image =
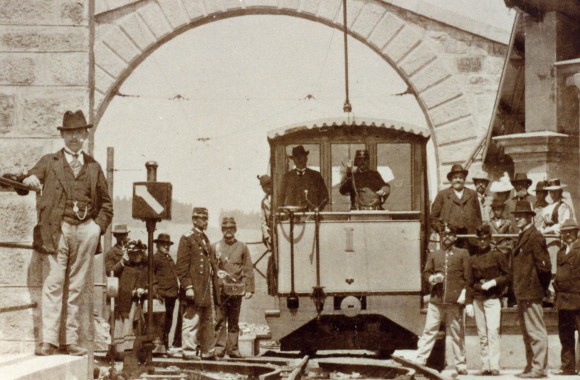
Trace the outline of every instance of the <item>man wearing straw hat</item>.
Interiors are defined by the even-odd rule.
[[[116,244],[105,254],[105,267],[107,276],[111,276],[111,272],[113,272],[113,276],[119,277],[124,265],[128,264],[129,258],[127,251],[127,245],[129,241],[129,234],[130,230],[128,229],[126,224],[119,224],[114,226],[112,232],[113,236],[116,240]]]
[[[567,219],[562,225],[560,229],[564,245],[557,254],[557,269],[555,277],[554,286],[556,291],[555,306],[558,311],[558,328],[561,345],[561,369],[554,374],[561,375],[577,375],[575,352],[576,341],[575,336],[575,330],[580,331],[580,269],[580,241],[578,241],[578,235],[579,227],[577,223],[571,219]]]
[[[560,183],[560,179],[550,179],[547,186],[543,189],[548,191],[553,203],[545,207],[542,215],[544,223],[540,231],[544,234],[554,233],[558,235],[560,234],[560,227],[563,222],[568,219],[575,219],[572,207],[563,197],[563,189],[568,186]]]
[[[525,346],[527,364],[523,372],[517,377],[528,378],[545,378],[548,361],[548,337],[543,318],[542,300],[546,294],[551,278],[551,263],[544,237],[536,228],[533,223],[534,212],[530,203],[526,201],[518,201],[513,212],[519,232],[519,237],[512,252],[512,268],[513,288],[517,303],[518,317]]]
[[[42,356],[53,355],[61,342],[66,346],[66,352],[71,355],[85,355],[88,351],[79,345],[80,310],[81,296],[88,278],[93,269],[93,256],[99,251],[100,237],[106,231],[113,217],[113,205],[109,195],[107,182],[100,165],[90,156],[83,152],[83,147],[89,136],[89,130],[93,126],[87,123],[83,111],[65,111],[62,126],[57,127],[64,141],[64,148],[56,153],[43,156],[29,172],[23,180],[23,184],[36,191],[42,191],[37,207],[39,211],[38,224],[33,231],[33,245],[35,250],[45,255],[48,266],[48,275],[44,283],[42,293],[42,343],[34,353]],[[61,320],[65,325],[65,341],[60,342],[59,335]],[[66,316],[61,316],[63,301],[66,302]],[[64,300],[66,292],[69,296]]]

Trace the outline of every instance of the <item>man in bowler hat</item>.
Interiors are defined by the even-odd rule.
[[[576,342],[575,335],[575,331],[580,331],[580,244],[578,239],[579,225],[571,219],[567,219],[562,225],[560,229],[562,239],[564,244],[558,253],[557,258],[557,269],[554,282],[554,287],[556,291],[555,306],[558,311],[558,328],[561,345],[561,369],[553,374],[559,375],[577,375],[575,350]]]
[[[174,310],[179,290],[179,286],[175,269],[175,263],[170,254],[170,249],[173,244],[169,235],[165,233],[160,233],[154,241],[156,245],[157,250],[153,257],[153,268],[154,274],[158,283],[157,288],[157,292],[160,297],[163,297],[163,301],[165,306],[165,317],[163,327],[163,342],[166,349],[169,349],[169,333],[172,325]],[[176,333],[174,339],[174,346],[177,346],[178,339],[175,338],[181,334]]]
[[[481,209],[477,194],[474,190],[469,189],[465,187],[465,182],[468,172],[460,164],[454,164],[446,177],[452,185],[448,188],[443,190],[438,193],[432,206],[431,215],[431,224],[434,230],[438,232],[442,231],[445,224],[455,227],[457,234],[474,233],[477,227],[482,224]]]
[[[54,354],[61,343],[65,345],[67,353],[74,355],[85,355],[87,350],[79,346],[78,333],[80,322],[79,308],[86,281],[93,269],[93,256],[97,253],[101,235],[106,231],[112,219],[113,207],[108,191],[108,185],[100,165],[90,156],[83,151],[83,146],[89,136],[88,129],[93,126],[87,123],[84,114],[80,110],[65,112],[62,126],[57,127],[64,141],[64,148],[55,153],[43,156],[24,178],[23,183],[35,191],[42,191],[37,207],[39,211],[38,223],[34,230],[33,243],[35,250],[45,255],[48,266],[48,273],[42,289],[42,342],[35,353],[42,356]],[[65,341],[59,342],[59,333],[62,317],[65,322]],[[69,294],[66,300],[66,316],[61,316],[64,292]],[[69,284],[65,292],[65,284]]]
[[[517,304],[519,322],[525,346],[527,364],[522,373],[517,377],[528,378],[545,378],[548,361],[548,337],[543,318],[542,300],[546,294],[551,278],[551,263],[544,237],[536,228],[533,223],[534,212],[531,203],[527,201],[518,201],[515,206],[514,215],[519,236],[512,252],[512,269],[513,289]]]
[[[285,173],[280,191],[279,201],[278,204],[284,206],[296,206],[305,208],[312,211],[316,208],[322,210],[329,200],[328,190],[320,173],[307,167],[308,153],[302,145],[293,147],[291,156],[289,158],[293,160],[295,168]]]
[[[491,209],[492,197],[487,195],[486,193],[490,180],[484,177],[473,177],[472,179],[474,184],[480,206],[482,218],[482,223],[488,223],[491,217]]]
[[[528,189],[532,184],[532,180],[528,178],[526,173],[515,173],[514,178],[510,181],[515,190],[515,194],[512,198],[507,200],[506,205],[506,211],[509,218],[513,220],[513,210],[514,212],[516,202],[521,201],[526,201],[530,202],[533,206],[536,202],[536,197],[528,193]]]
[[[129,241],[129,230],[126,224],[118,224],[120,225],[115,225],[112,231],[113,236],[116,240],[116,244],[105,254],[105,267],[107,276],[111,276],[111,272],[113,272],[112,276],[119,277],[125,265],[129,262],[129,258],[127,250],[127,245]]]

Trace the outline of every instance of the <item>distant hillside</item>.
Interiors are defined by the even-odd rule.
[[[249,212],[237,209],[233,210],[221,210],[219,218],[220,224],[224,217],[233,217],[235,218],[238,229],[260,229],[261,223],[261,213],[255,211]]]

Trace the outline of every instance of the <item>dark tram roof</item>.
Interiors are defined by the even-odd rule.
[[[273,130],[268,133],[268,139],[271,140],[297,132],[302,131],[333,127],[369,127],[382,128],[399,131],[421,136],[426,138],[430,138],[430,130],[426,127],[411,124],[398,121],[360,117],[355,117],[354,120],[348,120],[344,117],[337,117],[335,118],[327,118],[301,122]]]

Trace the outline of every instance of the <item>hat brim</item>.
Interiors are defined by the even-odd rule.
[[[306,151],[302,154],[299,155],[303,155],[307,156],[309,155],[309,151]],[[292,154],[288,156],[288,157],[292,159],[296,157]]]
[[[69,127],[61,126],[57,127],[57,130],[61,131],[66,130],[72,130],[85,129],[89,129],[93,127],[93,124],[87,124],[89,125],[79,126]]]
[[[170,243],[168,244],[172,245],[175,243],[171,241],[163,240],[156,239],[152,241],[155,243]]]
[[[452,175],[459,173],[461,173],[465,176],[463,177],[467,177],[469,172],[467,171],[469,170],[463,170],[459,171],[453,171],[448,173],[447,176],[447,178],[450,182],[451,180]]]
[[[489,179],[485,178],[474,177],[472,178],[473,182],[485,182],[489,183],[490,181]]]
[[[562,227],[560,228],[560,232],[565,231],[569,231],[576,230],[576,231],[580,230],[580,227],[576,226],[569,226],[567,227]]]
[[[130,231],[125,231],[121,232],[112,232],[113,235],[124,235],[129,234]]]
[[[534,216],[537,214],[533,211],[512,211],[511,213],[515,215],[516,214],[529,214],[533,216]]]
[[[512,185],[512,186],[516,186],[516,184],[526,183],[524,184],[528,187],[532,185],[532,180],[528,179],[523,179],[521,180],[512,180],[510,181]]]
[[[543,191],[544,190],[548,190],[546,191],[555,190],[561,190],[568,186],[566,185],[560,185],[558,186],[552,186],[544,187]]]

